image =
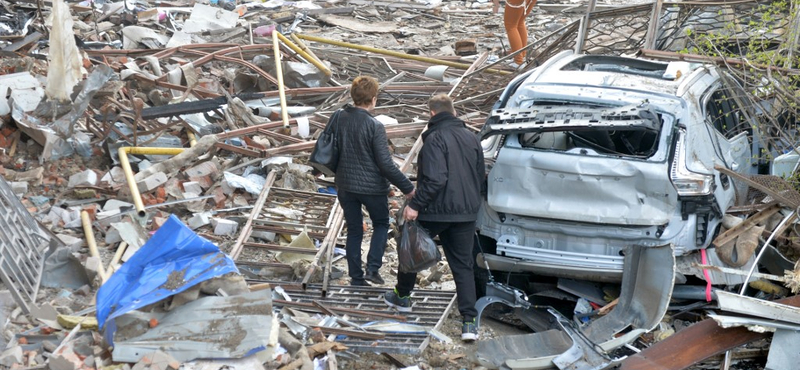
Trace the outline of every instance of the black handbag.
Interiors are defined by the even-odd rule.
[[[327,176],[334,176],[338,165],[339,155],[338,141],[335,128],[341,109],[338,109],[332,117],[323,132],[319,137],[309,158],[309,164]]]

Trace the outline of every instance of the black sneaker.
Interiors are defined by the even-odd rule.
[[[412,310],[410,296],[402,297],[398,294],[396,288],[392,291],[386,292],[384,295],[384,300],[386,304],[397,309],[400,312],[410,313]]]
[[[469,321],[464,321],[462,324],[462,333],[461,337],[462,341],[469,342],[474,341],[478,339],[478,329],[474,318]]]
[[[367,287],[371,286],[368,282],[362,279],[360,280],[351,280],[350,285],[351,286],[363,286]]]
[[[368,281],[373,283],[377,285],[384,285],[385,281],[381,278],[380,274],[376,271],[372,272],[367,272],[364,278]]]

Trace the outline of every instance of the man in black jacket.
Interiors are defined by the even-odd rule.
[[[483,151],[477,135],[466,128],[463,121],[455,117],[452,100],[445,94],[432,97],[428,104],[431,115],[427,131],[423,133],[423,146],[418,158],[418,176],[417,189],[408,205],[404,210],[404,219],[409,220],[419,219],[420,225],[426,229],[432,237],[439,236],[447,260],[455,280],[458,305],[463,320],[461,340],[472,341],[477,339],[477,329],[474,322],[477,312],[475,308],[476,296],[473,268],[473,238],[477,216],[481,202],[480,192],[485,170]],[[416,282],[416,273],[398,273],[398,282],[394,291],[387,292],[384,297],[386,303],[402,312],[412,312],[410,293]]]
[[[347,227],[346,255],[351,285],[368,286],[367,280],[377,284],[385,284],[379,273],[387,241],[389,226],[388,194],[390,190],[389,183],[395,184],[408,198],[414,193],[414,186],[395,164],[389,151],[385,127],[368,112],[376,106],[379,84],[373,77],[359,76],[352,82],[351,91],[354,105],[346,105],[338,115],[337,122],[333,122],[339,149],[339,157],[335,180],[339,201],[343,211]],[[364,276],[361,258],[361,247],[364,231],[363,227],[362,204],[366,209],[372,222],[373,232],[367,257],[367,272]]]

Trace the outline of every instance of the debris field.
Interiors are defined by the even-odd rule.
[[[530,36],[525,65],[513,65],[501,14],[492,13],[492,1],[416,0],[123,1],[7,0],[0,9],[0,327],[0,368],[69,370],[360,369],[682,369],[790,369],[800,358],[792,346],[800,329],[800,282],[796,176],[744,175],[720,169],[748,198],[723,212],[722,227],[708,246],[715,249],[713,261],[697,254],[678,262],[682,279],[664,300],[669,305],[658,324],[609,347],[591,342],[581,330],[605,316],[625,314],[626,282],[604,282],[493,272],[478,342],[461,343],[453,277],[445,260],[418,275],[412,314],[391,311],[381,295],[395,285],[398,263],[395,218],[381,269],[384,286],[350,287],[344,252],[346,229],[333,178],[321,175],[308,165],[308,156],[333,113],[350,100],[349,83],[360,74],[377,78],[381,85],[374,117],[384,124],[396,166],[414,181],[417,157],[428,118],[427,100],[440,92],[453,98],[457,114],[478,136],[507,86],[563,52],[717,63],[683,51],[692,43],[686,29],[720,32],[739,14],[754,14],[767,2],[745,1],[730,5],[683,2],[542,0],[527,20]],[[389,195],[392,216],[402,211],[403,195],[395,188]],[[365,250],[372,229],[365,217]],[[781,142],[792,150],[795,139]],[[488,170],[497,158],[486,157]]]

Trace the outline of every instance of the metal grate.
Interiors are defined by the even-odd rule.
[[[50,245],[51,237],[45,233],[16,196],[7,182],[0,176],[0,229],[0,278],[10,291],[15,301],[26,315],[34,305],[42,276],[46,254]]]
[[[652,4],[646,4],[595,12],[590,15],[586,38],[581,50],[589,54],[613,55],[632,54],[639,50],[644,44],[646,38],[653,7]]]
[[[269,183],[265,185],[267,194],[262,207],[258,210],[251,213],[250,226],[243,229],[238,242],[234,249],[233,257],[238,262],[247,263],[254,262],[259,263],[268,262],[259,250],[265,250],[280,251],[289,249],[274,243],[263,243],[253,238],[253,231],[269,232],[282,235],[295,236],[306,230],[311,239],[323,240],[331,231],[333,212],[338,203],[336,196],[274,187]],[[316,252],[309,250],[310,255]]]
[[[785,206],[796,209],[800,208],[800,193],[787,181],[777,176],[769,175],[752,175],[746,176],[722,167],[716,167],[717,170],[730,176],[735,180],[745,184],[751,188],[768,195]]]
[[[293,302],[301,303],[311,303],[318,302],[328,307],[348,309],[384,314],[395,314],[384,302],[383,295],[388,289],[376,287],[329,286],[325,297],[322,297],[322,285],[316,284],[309,284],[305,291],[295,285],[278,282],[272,282],[276,286],[281,286],[291,298]],[[425,290],[413,290],[411,296],[413,313],[403,314],[406,318],[406,323],[419,325],[439,330],[455,304],[455,291]],[[427,346],[429,342],[429,334],[387,333],[385,338],[372,340],[349,337],[336,340],[347,346],[350,350],[364,352],[407,354],[420,354]],[[374,321],[384,319],[363,315],[349,314],[348,321],[361,325]],[[318,313],[319,309],[311,308],[293,307],[305,312]],[[282,307],[280,301],[274,302],[275,306]]]

